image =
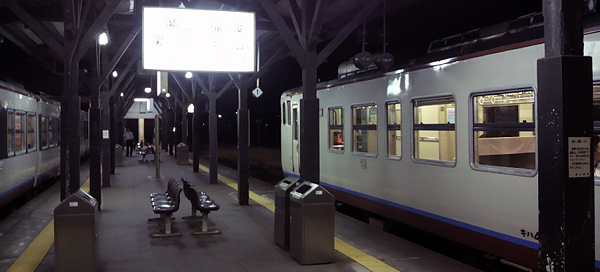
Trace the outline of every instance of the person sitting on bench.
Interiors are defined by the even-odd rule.
[[[146,155],[148,152],[149,147],[145,140],[142,140],[140,143],[139,153],[142,155],[142,159],[138,162],[143,163],[148,163],[148,160],[146,160]]]

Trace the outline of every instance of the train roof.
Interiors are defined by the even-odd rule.
[[[44,101],[50,103],[57,104],[61,104],[50,96],[44,94],[38,95],[34,94],[31,92],[24,89],[22,85],[0,81],[0,88],[29,97],[33,98],[34,99]]]
[[[423,69],[437,65],[442,61],[453,62],[538,44],[542,44],[544,40],[543,18],[541,13],[533,13],[510,21],[488,27],[480,28],[433,41],[430,45],[426,55],[399,63],[386,70],[382,70],[373,65],[364,70],[357,70],[341,76],[337,79],[323,82],[317,84],[317,90],[368,80],[396,73],[401,70],[405,72]],[[600,14],[594,14],[584,17],[584,34],[600,31]],[[301,86],[285,92],[281,95],[291,95],[301,92]]]

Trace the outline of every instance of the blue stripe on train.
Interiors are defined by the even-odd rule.
[[[16,186],[5,192],[1,193],[0,194],[0,198],[4,197],[11,194],[12,193],[17,190],[18,190],[24,186],[28,185],[34,182],[34,179],[32,178]],[[56,166],[45,172],[39,175],[38,177],[42,177],[47,174],[53,172],[58,171],[59,166]]]
[[[483,228],[448,218],[406,206],[386,200],[375,197],[340,187],[321,181],[322,184],[328,187],[364,198],[390,206],[394,207],[427,217],[473,231],[520,245],[538,250],[539,248],[538,243],[533,242],[508,235]],[[287,172],[283,172],[286,175],[298,178],[300,177],[295,174]],[[600,261],[596,259],[595,264],[595,268],[600,268]]]
[[[32,178],[14,187],[7,191],[0,194],[0,198],[4,197],[11,194],[12,193],[17,190],[31,183],[33,183],[34,179]]]

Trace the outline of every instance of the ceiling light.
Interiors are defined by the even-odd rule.
[[[99,36],[98,38],[98,42],[100,45],[104,45],[108,44],[108,36],[106,32],[102,32]]]
[[[153,90],[149,87],[147,87],[144,89],[145,93],[149,93]]]
[[[120,96],[123,97],[124,95],[123,91],[121,94],[120,92]]]
[[[118,76],[118,72],[117,71],[113,71],[112,75],[113,77],[117,77]]]
[[[170,97],[170,93],[166,93],[166,96],[167,98]]]
[[[193,104],[189,104],[188,108],[187,109],[188,113],[194,113],[194,106]]]
[[[186,72],[185,77],[188,79],[192,78],[192,76],[193,76],[191,72]]]

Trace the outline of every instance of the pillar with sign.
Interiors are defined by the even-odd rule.
[[[593,271],[595,262],[594,237],[594,184],[591,160],[591,138],[593,130],[592,109],[592,58],[583,56],[583,42],[582,5],[580,1],[555,0],[544,0],[545,57],[538,61],[538,108],[537,112],[538,130],[539,172],[538,176],[539,228],[539,248],[538,261],[539,271]]]

